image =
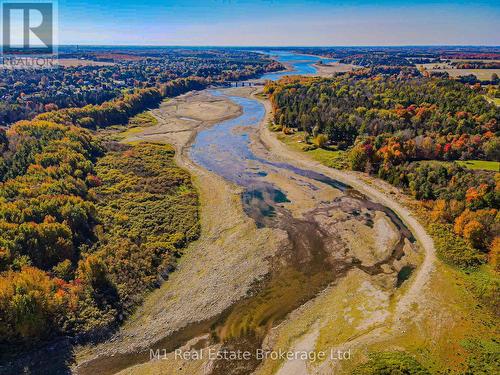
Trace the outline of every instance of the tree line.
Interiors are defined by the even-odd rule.
[[[476,266],[489,261],[494,269],[500,270],[498,255],[500,251],[500,173],[484,171],[472,171],[458,165],[453,161],[474,159],[500,161],[500,108],[485,100],[480,87],[470,87],[452,80],[424,78],[404,78],[392,76],[374,76],[368,77],[348,75],[331,79],[315,78],[286,78],[277,83],[268,83],[265,90],[270,95],[274,116],[274,129],[289,132],[294,129],[304,131],[306,142],[321,147],[343,151],[351,169],[373,174],[411,193],[431,214],[435,236],[442,239],[436,246],[443,259],[464,268]]]
[[[40,113],[65,108],[77,108],[89,105],[97,105],[138,89],[149,88],[160,88],[166,84],[170,91],[172,84],[176,88],[182,87],[182,83],[192,85],[197,82],[204,85],[229,81],[254,78],[266,72],[284,69],[281,64],[263,55],[248,51],[241,51],[226,49],[200,50],[194,49],[140,49],[117,54],[112,48],[105,53],[116,57],[116,64],[97,66],[81,66],[69,67],[61,66],[56,69],[41,70],[33,69],[0,70],[0,125],[7,125],[23,119],[31,119]],[[91,48],[81,52],[75,52],[66,57],[100,60],[102,54]]]
[[[198,198],[188,173],[176,166],[173,159],[174,150],[168,145],[143,144],[128,146],[102,142],[97,135],[86,129],[126,122],[128,117],[158,103],[162,99],[158,89],[144,89],[102,105],[53,111],[39,116],[34,120],[17,122],[7,130],[0,130],[0,343],[3,354],[20,345],[35,345],[38,341],[60,335],[93,337],[114,327],[140,303],[144,294],[168,276],[184,247],[199,235]]]

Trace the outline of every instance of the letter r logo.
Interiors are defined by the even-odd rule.
[[[44,3],[28,3],[2,2],[2,13],[3,53],[24,54],[53,54],[53,34],[54,30],[53,19],[53,4],[48,2]]]

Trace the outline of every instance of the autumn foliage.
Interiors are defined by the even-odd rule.
[[[102,105],[48,112],[31,121],[20,121],[6,131],[0,130],[0,345],[20,343],[27,344],[58,335],[90,335],[105,331],[117,324],[140,302],[145,293],[155,287],[168,276],[183,248],[199,234],[198,201],[189,175],[175,165],[171,146],[150,144],[104,147],[96,135],[81,126],[92,128],[124,121],[147,106],[157,104],[161,97],[157,90],[145,90]]]
[[[450,263],[464,268],[475,267],[489,260],[493,269],[497,269],[498,235],[500,231],[500,174],[493,171],[469,170],[453,161],[473,159],[500,161],[500,109],[483,98],[479,88],[473,88],[456,81],[441,79],[345,75],[329,79],[305,77],[289,77],[267,84],[265,92],[270,95],[274,116],[274,125],[283,128],[296,128],[306,133],[306,138],[324,136],[322,144],[343,151],[351,169],[373,174],[403,189],[421,202],[436,242],[436,247],[441,258]]]

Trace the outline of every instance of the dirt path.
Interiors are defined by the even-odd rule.
[[[434,269],[436,257],[434,244],[432,239],[427,233],[425,229],[418,221],[410,211],[395,200],[393,196],[382,191],[375,187],[377,185],[388,186],[384,182],[381,183],[375,179],[370,179],[375,183],[371,185],[366,182],[367,176],[360,173],[333,169],[309,158],[306,153],[294,151],[278,140],[276,136],[268,129],[267,125],[270,118],[272,109],[269,101],[263,100],[259,97],[254,95],[255,98],[259,100],[266,106],[267,118],[261,123],[259,135],[261,141],[277,159],[304,169],[308,169],[316,171],[349,185],[373,200],[384,205],[394,211],[405,223],[412,232],[418,242],[425,252],[425,256],[424,260],[412,278],[411,286],[401,298],[398,302],[397,309],[397,316],[401,316],[408,311],[412,303],[417,301],[421,296],[421,292],[429,282],[431,274]]]

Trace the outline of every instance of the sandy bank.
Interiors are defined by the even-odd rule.
[[[343,73],[352,71],[358,68],[358,66],[350,64],[346,64],[337,62],[332,62],[330,63],[317,64],[312,65],[317,69],[317,73],[313,75],[315,76],[330,77],[338,73]]]
[[[283,238],[282,232],[269,229],[257,229],[253,221],[243,213],[240,196],[241,190],[218,176],[199,167],[188,159],[186,146],[190,144],[197,132],[214,124],[240,114],[240,108],[228,99],[212,97],[206,91],[187,95],[170,100],[152,112],[159,122],[157,126],[147,128],[142,132],[134,134],[124,141],[132,142],[144,140],[174,144],[178,151],[176,157],[177,163],[190,171],[200,195],[202,235],[198,241],[190,245],[181,259],[178,268],[160,288],[152,293],[138,310],[110,341],[96,347],[83,348],[79,352],[79,374],[104,373],[102,369],[108,369],[112,374],[135,363],[127,363],[126,356],[149,348],[153,344],[196,322],[206,321],[216,316],[247,294],[253,282],[267,274],[269,265],[266,259],[274,254]]]
[[[278,140],[276,136],[268,129],[267,124],[271,115],[271,106],[269,101],[260,99],[257,95],[255,98],[261,100],[265,106],[268,117],[261,123],[260,132],[260,139],[273,154],[277,156],[283,161],[297,166],[301,168],[314,170],[349,185],[367,196],[374,201],[380,203],[394,211],[404,222],[412,232],[425,253],[425,257],[424,261],[414,276],[412,282],[411,287],[400,300],[398,306],[399,313],[402,313],[407,310],[411,304],[419,298],[420,292],[429,282],[430,275],[434,268],[434,263],[436,259],[435,250],[433,241],[424,228],[409,210],[397,202],[391,193],[396,189],[389,188],[390,185],[382,183],[378,183],[379,186],[383,186],[388,188],[386,191],[381,191],[375,186],[366,182],[371,180],[365,175],[357,172],[339,170],[327,167],[318,162],[311,159],[305,153],[292,150]]]

